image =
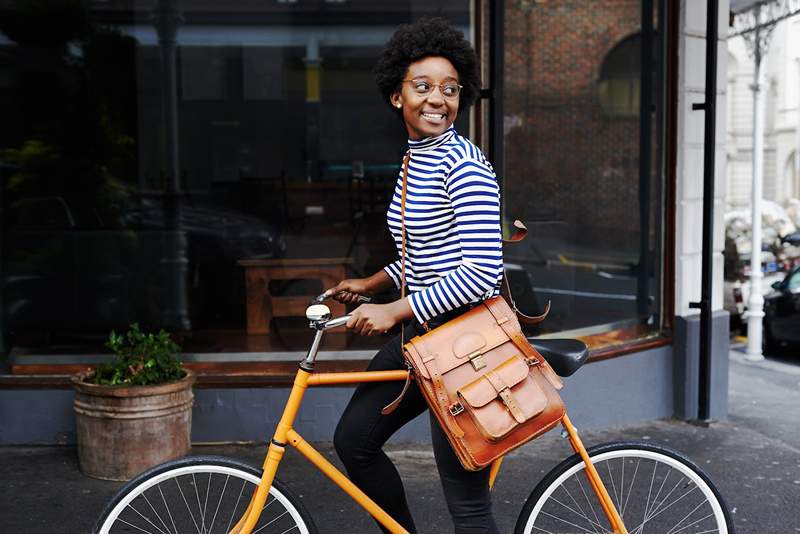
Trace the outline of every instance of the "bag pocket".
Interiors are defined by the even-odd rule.
[[[520,425],[540,414],[547,405],[547,397],[535,380],[529,376],[529,365],[520,357],[512,357],[493,370],[484,374],[472,382],[458,389],[459,399],[464,409],[469,412],[477,427],[485,438],[490,441],[500,440]]]

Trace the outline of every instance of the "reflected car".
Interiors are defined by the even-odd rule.
[[[763,328],[764,351],[769,354],[780,350],[786,344],[800,344],[800,265],[793,268],[781,281],[774,282],[771,287],[772,291],[765,296]]]
[[[147,327],[176,331],[202,327],[241,327],[244,323],[244,302],[243,275],[236,262],[241,259],[257,259],[283,257],[287,246],[276,227],[260,218],[186,198],[175,210],[168,210],[160,198],[139,198],[110,215],[99,212],[100,207],[75,199],[54,195],[10,200],[5,209],[3,225],[3,328],[11,334],[29,332],[38,333],[77,332],[83,334],[102,333],[138,322]]]

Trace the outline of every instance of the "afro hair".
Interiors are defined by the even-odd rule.
[[[477,56],[471,44],[464,38],[464,34],[443,18],[423,18],[413,23],[400,26],[386,44],[382,54],[374,69],[375,79],[387,105],[391,106],[389,99],[392,94],[399,90],[410,64],[427,57],[437,56],[448,59],[459,74],[459,82],[463,87],[460,96],[459,107],[465,110],[475,101],[480,92],[480,76]]]

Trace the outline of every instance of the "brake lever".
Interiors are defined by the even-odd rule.
[[[323,302],[328,299],[333,297],[333,295],[328,295],[324,292],[313,299],[312,298],[311,304],[319,304]],[[367,296],[361,295],[357,295],[358,302],[363,303],[370,303],[372,300],[372,298]]]

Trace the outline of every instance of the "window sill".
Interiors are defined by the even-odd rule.
[[[299,362],[303,355],[299,353],[274,355],[255,353],[244,353],[233,358],[229,355],[190,355],[185,365],[197,373],[197,388],[236,388],[285,387],[291,385]],[[48,362],[44,357],[39,357],[34,362],[22,364],[12,362],[11,374],[0,374],[0,389],[71,389],[70,375],[90,369],[97,365],[86,361],[61,363]],[[600,361],[672,344],[672,338],[665,333],[646,331],[641,327],[632,327],[599,334],[576,337],[587,343],[590,349],[589,363]],[[317,365],[318,372],[352,372],[366,370],[372,351],[344,351],[330,354],[321,353]]]

